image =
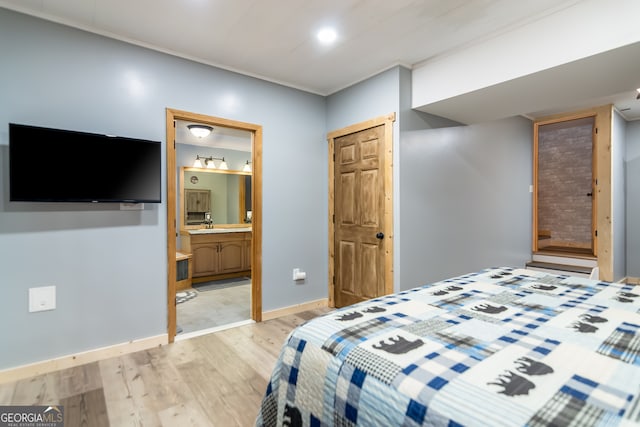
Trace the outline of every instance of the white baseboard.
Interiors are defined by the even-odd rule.
[[[48,360],[6,369],[0,371],[0,383],[4,383],[16,381],[27,378],[89,363],[134,352],[168,344],[168,336],[165,334],[127,342],[110,346]]]
[[[262,315],[262,320],[265,321],[292,314],[298,313],[298,312],[310,310],[327,307],[328,305],[328,298],[324,298],[318,300],[277,309],[263,312]]]

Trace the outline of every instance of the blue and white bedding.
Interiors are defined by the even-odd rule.
[[[283,347],[267,388],[256,422],[259,426],[551,426],[639,426],[640,419],[640,287],[518,269],[498,268],[458,277],[350,306],[309,321],[294,330]]]

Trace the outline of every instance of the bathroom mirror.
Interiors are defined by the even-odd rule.
[[[199,229],[206,223],[206,214],[210,212],[211,222],[214,226],[245,226],[251,223],[251,172],[185,167],[181,167],[179,180],[180,220],[181,229]]]

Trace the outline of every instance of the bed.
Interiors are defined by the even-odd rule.
[[[639,426],[640,420],[640,290],[628,285],[512,268],[491,268],[357,304],[331,312],[300,325],[287,338],[273,371],[256,420],[257,426],[550,426]]]

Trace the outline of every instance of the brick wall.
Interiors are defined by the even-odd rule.
[[[556,244],[561,241],[569,246],[589,247],[591,242],[592,210],[592,198],[586,195],[592,191],[592,124],[579,120],[570,126],[546,125],[540,126],[538,138],[538,230],[546,230],[551,232],[550,240]]]

